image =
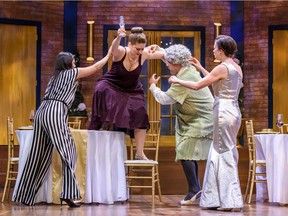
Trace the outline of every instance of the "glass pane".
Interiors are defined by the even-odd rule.
[[[182,44],[182,38],[177,37],[173,37],[172,45],[173,44]]]
[[[187,48],[188,47],[192,54],[193,57],[194,55],[194,38],[186,38],[188,37],[184,38],[184,44]]]
[[[171,41],[171,37],[161,37],[161,47],[165,49],[165,48],[169,47],[172,43]]]
[[[164,75],[170,75],[170,71],[169,70],[165,63],[162,61],[161,62],[161,74]]]
[[[171,44],[171,37],[161,37],[161,47],[165,49],[166,48],[170,46]],[[166,65],[162,60],[161,63],[161,74],[164,75],[170,75],[170,72]]]
[[[161,81],[160,79],[161,83],[161,90],[165,92],[166,91],[169,89],[170,85],[168,81],[169,77],[161,77]]]
[[[161,121],[161,135],[170,135],[170,119],[168,118],[163,118],[162,116]]]
[[[161,115],[160,113],[161,117],[163,115],[169,115],[170,117],[170,105],[161,105]]]

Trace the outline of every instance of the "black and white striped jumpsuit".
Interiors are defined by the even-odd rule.
[[[36,112],[34,122],[34,131],[32,144],[18,187],[12,200],[16,202],[21,202],[30,205],[34,205],[37,193],[43,182],[48,172],[49,167],[52,162],[52,157],[54,146],[62,159],[62,170],[63,174],[62,191],[60,198],[69,199],[80,199],[80,193],[77,181],[75,176],[75,172],[77,157],[75,144],[67,124],[68,118],[68,110],[71,106],[74,99],[78,84],[76,78],[79,70],[75,68],[65,71],[61,71],[56,79],[54,75],[49,82],[45,93],[44,100]]]

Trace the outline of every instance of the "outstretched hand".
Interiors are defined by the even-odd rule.
[[[157,84],[161,77],[160,76],[158,77],[157,78],[156,74],[153,74],[149,80],[149,84],[153,84],[151,83]]]
[[[175,76],[171,76],[168,80],[169,84],[176,83],[180,82],[179,81],[179,79]]]

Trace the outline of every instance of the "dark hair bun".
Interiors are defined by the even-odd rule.
[[[134,27],[131,29],[131,33],[143,33],[144,31],[142,27]]]

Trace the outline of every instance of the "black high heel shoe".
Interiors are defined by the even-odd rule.
[[[62,208],[62,203],[63,201],[67,203],[69,207],[74,208],[80,207],[80,204],[75,203],[73,200],[69,199],[60,198],[60,204]]]

